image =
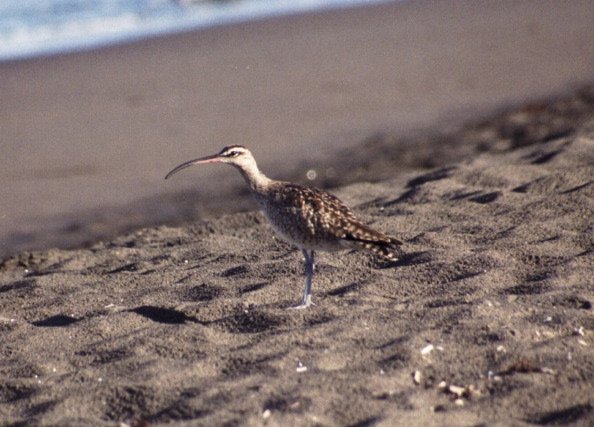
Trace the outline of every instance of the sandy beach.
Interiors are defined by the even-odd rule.
[[[313,289],[314,307],[301,311],[285,309],[301,297],[304,269],[298,251],[274,237],[260,212],[238,213],[179,227],[163,226],[148,228],[79,250],[53,250],[19,253],[0,264],[0,328],[2,335],[0,379],[0,418],[3,425],[175,426],[207,425],[334,426],[359,425],[478,426],[591,425],[594,421],[594,319],[592,315],[594,264],[594,124],[591,118],[574,131],[542,132],[571,105],[594,105],[594,89],[558,104],[514,111],[467,130],[458,138],[483,136],[483,142],[499,148],[447,166],[406,174],[373,184],[356,182],[335,192],[372,226],[404,240],[404,255],[396,262],[386,262],[362,253],[319,254]],[[514,128],[516,139],[504,132]]]
[[[0,64],[2,155],[0,278],[0,426],[240,426],[546,426],[594,424],[594,214],[594,4],[587,2],[528,1],[515,2],[417,1],[289,17],[212,29],[89,52]],[[230,142],[250,146],[268,176],[329,188],[371,226],[404,241],[402,258],[389,262],[361,252],[318,253],[313,289],[314,306],[302,311],[285,309],[300,298],[304,280],[301,253],[274,236],[237,172],[226,166],[195,167],[164,182],[164,174],[183,161],[213,153]]]

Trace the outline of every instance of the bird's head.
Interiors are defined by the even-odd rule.
[[[193,165],[209,163],[226,163],[231,164],[241,169],[253,168],[256,166],[255,161],[250,151],[246,147],[239,145],[231,145],[225,147],[217,154],[195,159],[184,163],[178,166],[168,173],[164,179],[167,179],[174,174],[179,171]]]

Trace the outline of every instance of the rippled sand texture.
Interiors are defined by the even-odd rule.
[[[303,264],[297,251],[274,238],[260,213],[240,213],[181,227],[148,228],[83,250],[53,250],[18,254],[0,265],[0,416],[3,425],[234,425],[359,426],[392,425],[590,425],[594,423],[593,306],[594,248],[594,121],[556,136],[538,138],[538,114],[531,108],[482,124],[484,142],[502,148],[423,172],[414,172],[374,184],[354,183],[335,192],[374,227],[403,239],[406,254],[398,262],[384,262],[362,253],[320,254],[313,289],[314,307],[303,311],[285,310],[302,294]],[[527,140],[503,137],[500,131],[522,119]]]

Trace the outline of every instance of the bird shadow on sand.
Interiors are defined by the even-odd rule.
[[[154,306],[140,306],[133,309],[127,310],[140,315],[148,319],[158,323],[169,324],[182,324],[188,322],[203,323],[193,317],[189,316],[182,312],[174,309],[172,309]]]
[[[129,311],[140,315],[154,322],[164,324],[176,324],[197,323],[203,326],[214,326],[233,333],[256,333],[274,330],[283,325],[284,319],[282,315],[277,315],[269,313],[262,309],[241,310],[225,316],[205,321],[200,320],[179,310],[161,307],[144,305],[128,310]]]

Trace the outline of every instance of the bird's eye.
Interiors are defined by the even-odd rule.
[[[228,157],[236,157],[241,153],[238,151],[232,151],[228,153]]]

